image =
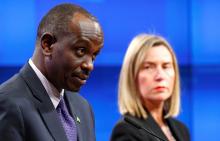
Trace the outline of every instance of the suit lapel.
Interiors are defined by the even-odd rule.
[[[129,115],[125,115],[130,118],[131,118],[136,122],[143,128],[141,129],[145,129],[149,131],[155,135],[160,137],[161,138],[165,140],[168,140],[166,136],[165,136],[163,132],[159,126],[150,114],[149,113],[147,119],[143,119],[137,118]]]
[[[78,111],[78,110],[77,106],[78,108],[77,102],[78,104],[76,97],[77,93],[78,94],[77,92],[73,93],[74,92],[65,91],[64,97],[66,101],[66,103],[71,115],[73,118],[75,122],[77,127],[77,131],[78,141],[82,141],[83,137],[82,139],[82,130],[83,132],[80,119],[80,111]]]
[[[37,100],[33,100],[33,101],[38,109],[39,112],[46,126],[54,139],[54,140],[58,141],[62,140],[63,141],[67,141],[67,136],[66,138],[65,132],[59,119],[58,120],[58,116],[50,99],[49,96],[43,86],[39,79],[35,73],[32,69],[29,64],[27,64],[21,69],[20,73],[23,78],[30,89],[33,95]]]
[[[148,114],[148,117],[145,123],[147,123],[142,125],[144,126],[150,130],[154,133],[155,133],[159,136],[166,140],[168,140],[167,138],[159,126],[150,114]],[[173,119],[172,118],[168,118],[167,120],[166,118],[166,121],[169,127],[171,132],[172,132],[172,134],[175,138],[175,139],[179,141],[183,141],[183,138],[180,133],[178,127],[175,123]]]
[[[167,121],[168,124],[172,133],[176,140],[180,141],[184,141],[182,136],[180,132],[178,131],[181,129],[178,129],[178,124],[177,126],[172,118],[168,118]]]
[[[148,117],[145,121],[144,127],[145,126],[147,128],[153,130],[151,131],[165,140],[168,140],[164,133],[163,132],[160,127],[149,113],[148,116]]]

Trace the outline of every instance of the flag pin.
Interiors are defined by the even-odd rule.
[[[80,123],[80,119],[77,115],[77,119],[76,119],[78,123]]]

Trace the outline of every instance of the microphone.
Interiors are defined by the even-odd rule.
[[[141,126],[139,123],[132,119],[126,116],[125,115],[124,119],[126,122],[134,126],[139,129],[143,129],[145,131],[149,134],[153,136],[162,141],[168,141],[166,140],[165,140],[162,138],[156,135],[149,130]]]

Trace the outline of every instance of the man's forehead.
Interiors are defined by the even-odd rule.
[[[72,32],[74,32],[83,38],[87,38],[92,41],[96,43],[94,44],[102,44],[103,40],[103,34],[100,26],[97,22],[93,20],[89,17],[83,14],[79,13],[75,13],[73,17],[71,25],[71,29],[75,31]]]

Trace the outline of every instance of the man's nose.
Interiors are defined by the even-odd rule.
[[[88,71],[88,72],[92,71],[94,67],[93,60],[90,58],[89,58],[85,60],[82,65],[82,69]]]

